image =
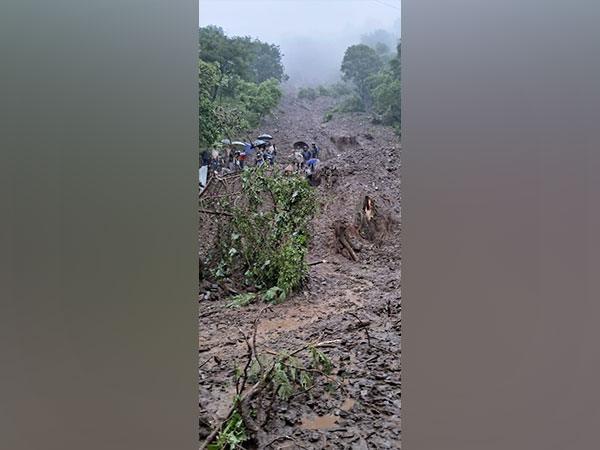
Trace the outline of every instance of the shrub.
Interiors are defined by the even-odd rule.
[[[329,91],[325,86],[321,85],[319,85],[316,90],[319,96],[330,96],[330,92]]]
[[[263,167],[245,170],[242,176],[242,192],[245,199],[235,205],[229,200],[220,200],[219,208],[231,217],[220,236],[213,253],[209,258],[208,267],[213,277],[219,280],[230,278],[240,278],[244,285],[252,287],[261,292],[264,301],[279,302],[302,283],[307,266],[305,260],[306,256],[310,224],[318,205],[316,191],[308,185],[305,178],[293,175],[288,176],[276,168],[268,171]],[[254,300],[253,297],[239,296],[233,299],[231,306],[241,306]]]
[[[298,98],[301,99],[306,99],[313,100],[316,98],[317,94],[316,90],[312,88],[300,88],[298,94]]]
[[[365,106],[361,98],[357,95],[353,95],[353,96],[349,98],[344,101],[338,106],[333,109],[333,112],[344,113],[361,112],[365,112]]]

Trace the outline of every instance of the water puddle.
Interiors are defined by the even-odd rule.
[[[287,319],[278,319],[264,321],[258,324],[258,332],[273,331],[290,330],[299,328],[305,325],[310,322],[310,320],[306,320],[291,318]]]
[[[325,430],[335,428],[338,417],[334,415],[326,415],[324,416],[315,416],[311,419],[307,418],[306,417],[302,419],[302,423],[299,429],[306,430]]]

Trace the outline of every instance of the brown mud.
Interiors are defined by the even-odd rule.
[[[347,449],[400,449],[401,386],[400,381],[400,317],[401,313],[400,268],[400,141],[391,128],[372,124],[365,114],[353,113],[322,122],[333,102],[330,98],[318,98],[310,103],[285,96],[273,119],[266,119],[258,132],[271,133],[278,148],[278,163],[285,167],[290,160],[292,144],[299,140],[319,145],[322,164],[317,189],[325,202],[314,222],[315,234],[309,246],[308,262],[326,260],[326,262],[310,266],[306,284],[283,303],[275,305],[263,312],[258,323],[256,338],[259,353],[266,354],[292,349],[318,339],[338,340],[334,346],[323,350],[334,363],[333,377],[345,387],[334,391],[316,390],[312,399],[305,395],[274,403],[271,418],[264,429],[273,442],[268,448]],[[252,304],[242,308],[227,308],[225,296],[218,288],[213,290],[224,295],[213,295],[206,299],[204,290],[200,292],[199,316],[200,372],[200,419],[217,424],[230,407],[235,390],[233,379],[235,364],[245,361],[246,345],[239,329],[250,335],[256,316],[265,305]],[[211,431],[201,426],[201,440]]]

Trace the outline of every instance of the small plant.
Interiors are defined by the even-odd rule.
[[[320,384],[326,394],[332,395],[337,385],[344,389],[342,384],[331,376],[333,365],[331,361],[320,348],[338,341],[330,341],[306,344],[292,351],[284,351],[269,359],[256,354],[256,333],[259,314],[254,323],[254,333],[251,339],[242,332],[248,348],[247,359],[243,369],[236,364],[235,371],[236,394],[234,397],[232,406],[225,419],[220,425],[216,426],[200,448],[215,450],[230,450],[243,448],[242,444],[252,438],[259,448],[263,448],[268,437],[262,430],[269,419],[269,414],[276,400],[291,401],[295,396],[306,395],[313,399],[313,392],[319,384],[319,379],[325,380]],[[248,383],[254,383],[247,389]],[[305,357],[300,360],[302,353]]]
[[[338,98],[345,95],[352,93],[352,88],[347,83],[339,82],[333,85],[330,89],[331,96],[335,98]]]
[[[333,119],[333,114],[334,113],[330,112],[326,114],[323,120],[324,122],[328,122]]]
[[[299,99],[303,99],[314,100],[317,96],[317,91],[313,88],[300,88],[298,93],[298,97]]]
[[[353,95],[353,96],[347,99],[340,104],[337,108],[340,113],[365,112],[365,106],[361,98],[357,95]]]
[[[286,298],[286,294],[284,290],[277,286],[273,286],[273,287],[267,290],[262,296],[262,300],[270,304],[275,304],[283,302]]]
[[[238,295],[229,298],[230,302],[229,302],[226,307],[235,308],[246,306],[252,303],[256,300],[257,294],[255,293],[247,293]]]
[[[233,397],[233,404],[232,411],[229,417],[221,426],[216,435],[216,440],[212,443],[205,442],[203,447],[209,450],[236,450],[242,448],[242,444],[251,439],[246,429],[241,413],[241,402],[242,398],[239,394]]]
[[[319,96],[328,96],[330,95],[329,91],[325,86],[321,85],[319,85],[316,90]]]

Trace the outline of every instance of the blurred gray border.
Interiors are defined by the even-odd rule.
[[[597,427],[600,422],[600,350],[599,233],[600,154],[598,148],[600,4],[592,1],[460,1],[404,0],[402,13],[403,123],[403,343],[403,447],[408,450],[600,449]]]
[[[197,220],[198,109],[197,58],[198,3],[178,1],[48,1],[26,2],[8,0],[0,6],[1,99],[0,222],[0,322],[2,355],[0,393],[0,449],[35,449],[198,449]]]

